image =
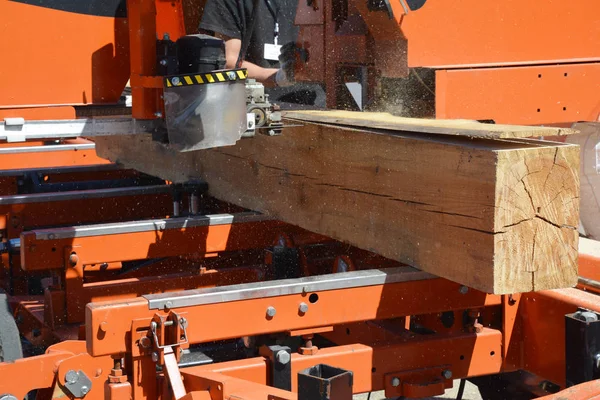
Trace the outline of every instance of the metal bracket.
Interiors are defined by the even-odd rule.
[[[270,362],[271,386],[279,389],[291,391],[291,373],[291,347],[274,345],[275,346],[264,346],[260,348],[260,354],[264,357],[269,358]]]
[[[577,312],[565,315],[565,350],[566,372],[566,383],[568,387],[600,378],[600,315],[599,313],[580,308]]]
[[[164,370],[170,383],[175,399],[180,399],[186,395],[185,388],[179,370],[178,362],[180,357],[180,346],[188,343],[187,326],[187,320],[176,313],[171,311],[166,317],[159,314],[155,314],[150,325],[150,331],[153,338],[155,352],[152,353],[152,358],[157,364],[164,365]]]
[[[431,397],[443,394],[447,388],[452,388],[452,372],[449,365],[442,365],[433,367],[387,374],[385,376],[385,396],[393,398],[403,396],[409,398],[414,398]]]
[[[353,372],[323,364],[319,364],[310,368],[303,370],[298,373],[298,400],[352,400],[353,396]]]
[[[81,370],[77,371],[73,370],[68,370],[65,375],[65,388],[76,398],[84,398],[88,394],[92,387],[92,382],[88,376]]]

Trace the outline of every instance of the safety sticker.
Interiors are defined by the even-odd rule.
[[[164,82],[166,87],[177,87],[184,86],[201,85],[215,83],[220,83],[236,81],[241,81],[247,79],[248,74],[246,69],[236,69],[234,70],[228,70],[199,74],[189,74],[165,77]]]

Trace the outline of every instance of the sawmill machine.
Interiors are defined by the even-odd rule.
[[[0,247],[3,291],[0,301],[0,399],[173,399],[351,399],[353,394],[383,389],[388,397],[420,398],[444,393],[456,380],[502,374],[520,387],[546,399],[591,398],[600,394],[597,339],[600,320],[600,249],[595,241],[583,241],[580,251],[580,281],[577,288],[508,295],[487,294],[209,197],[205,182],[174,184],[99,160],[88,137],[137,134],[181,152],[231,145],[245,136],[282,134],[282,117],[259,83],[249,80],[244,69],[223,70],[223,41],[196,32],[203,1],[170,0],[7,0],[1,2],[0,125]],[[598,4],[595,0],[518,2],[418,0],[300,0],[295,23],[301,27],[298,43],[310,55],[296,78],[325,85],[329,107],[389,111],[405,115],[463,118],[500,123],[570,125],[576,121],[598,121],[600,70]],[[133,106],[127,107],[120,99],[129,80]],[[496,393],[491,380],[480,387]]]

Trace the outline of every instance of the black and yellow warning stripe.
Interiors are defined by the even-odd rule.
[[[220,83],[247,80],[247,69],[235,69],[233,70],[226,70],[200,74],[189,74],[165,77],[164,82],[165,86],[169,88],[174,87],[188,86],[209,84],[216,83]]]

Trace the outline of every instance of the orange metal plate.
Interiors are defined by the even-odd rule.
[[[599,119],[600,103],[600,63],[583,64],[475,69],[446,70],[436,71],[436,118],[460,118],[480,120],[491,119],[497,123],[534,125],[545,124],[570,123],[578,121],[595,121]]]
[[[598,41],[600,37],[600,25],[597,17],[600,12],[600,3],[596,0],[580,0],[574,3],[556,0],[507,0],[500,2],[493,0],[472,0],[450,1],[429,0],[418,11],[409,11],[402,22],[401,28],[408,41],[408,62],[411,67],[442,67],[525,64],[591,60],[598,60],[600,56]]]
[[[283,332],[321,326],[377,319],[383,319],[411,315],[500,304],[501,297],[471,290],[465,295],[459,293],[460,285],[440,278],[431,280],[406,282],[319,292],[316,303],[309,303],[309,310],[304,314],[297,313],[299,304],[307,301],[309,293],[272,297],[203,305],[198,307],[188,307],[172,310],[185,316],[189,321],[219,321],[225,315],[236,324],[213,324],[210,330],[196,329],[190,328],[188,332],[190,343],[200,343],[217,340],[275,332]],[[108,302],[88,304],[86,312],[86,337],[90,338],[87,349],[94,355],[114,354],[126,351],[127,345],[127,333],[131,328],[131,321],[135,319],[148,319],[148,325],[156,310],[149,309],[147,300],[141,298],[123,302]],[[274,318],[268,320],[264,314],[270,305],[278,310]],[[107,327],[103,328],[106,334],[101,337],[97,335],[100,323],[110,321]]]
[[[297,372],[310,367],[322,363],[353,371],[354,375],[353,389],[355,394],[381,389],[385,388],[385,375],[392,372],[423,368],[441,364],[450,364],[454,377],[459,378],[498,373],[501,367],[500,351],[502,334],[498,330],[485,329],[479,334],[460,334],[441,337],[437,335],[406,341],[394,341],[381,345],[370,346],[361,344],[355,344],[321,349],[317,354],[308,356],[293,353],[291,362],[292,374],[292,391],[297,390]],[[267,366],[263,357],[188,368],[183,371],[184,375],[202,375],[206,372],[215,372],[260,384],[267,384]]]
[[[127,19],[87,15],[9,1],[1,1],[0,12],[4,19],[0,27],[0,52],[3,56],[0,65],[0,106],[12,106],[105,103],[113,103],[118,100],[129,76],[129,51]]]
[[[566,314],[575,312],[580,307],[600,312],[600,297],[577,289],[562,289],[523,294],[521,298],[519,312],[522,319],[522,334],[523,342],[522,347],[524,363],[523,369],[563,387],[565,386],[565,340],[564,319]]]

